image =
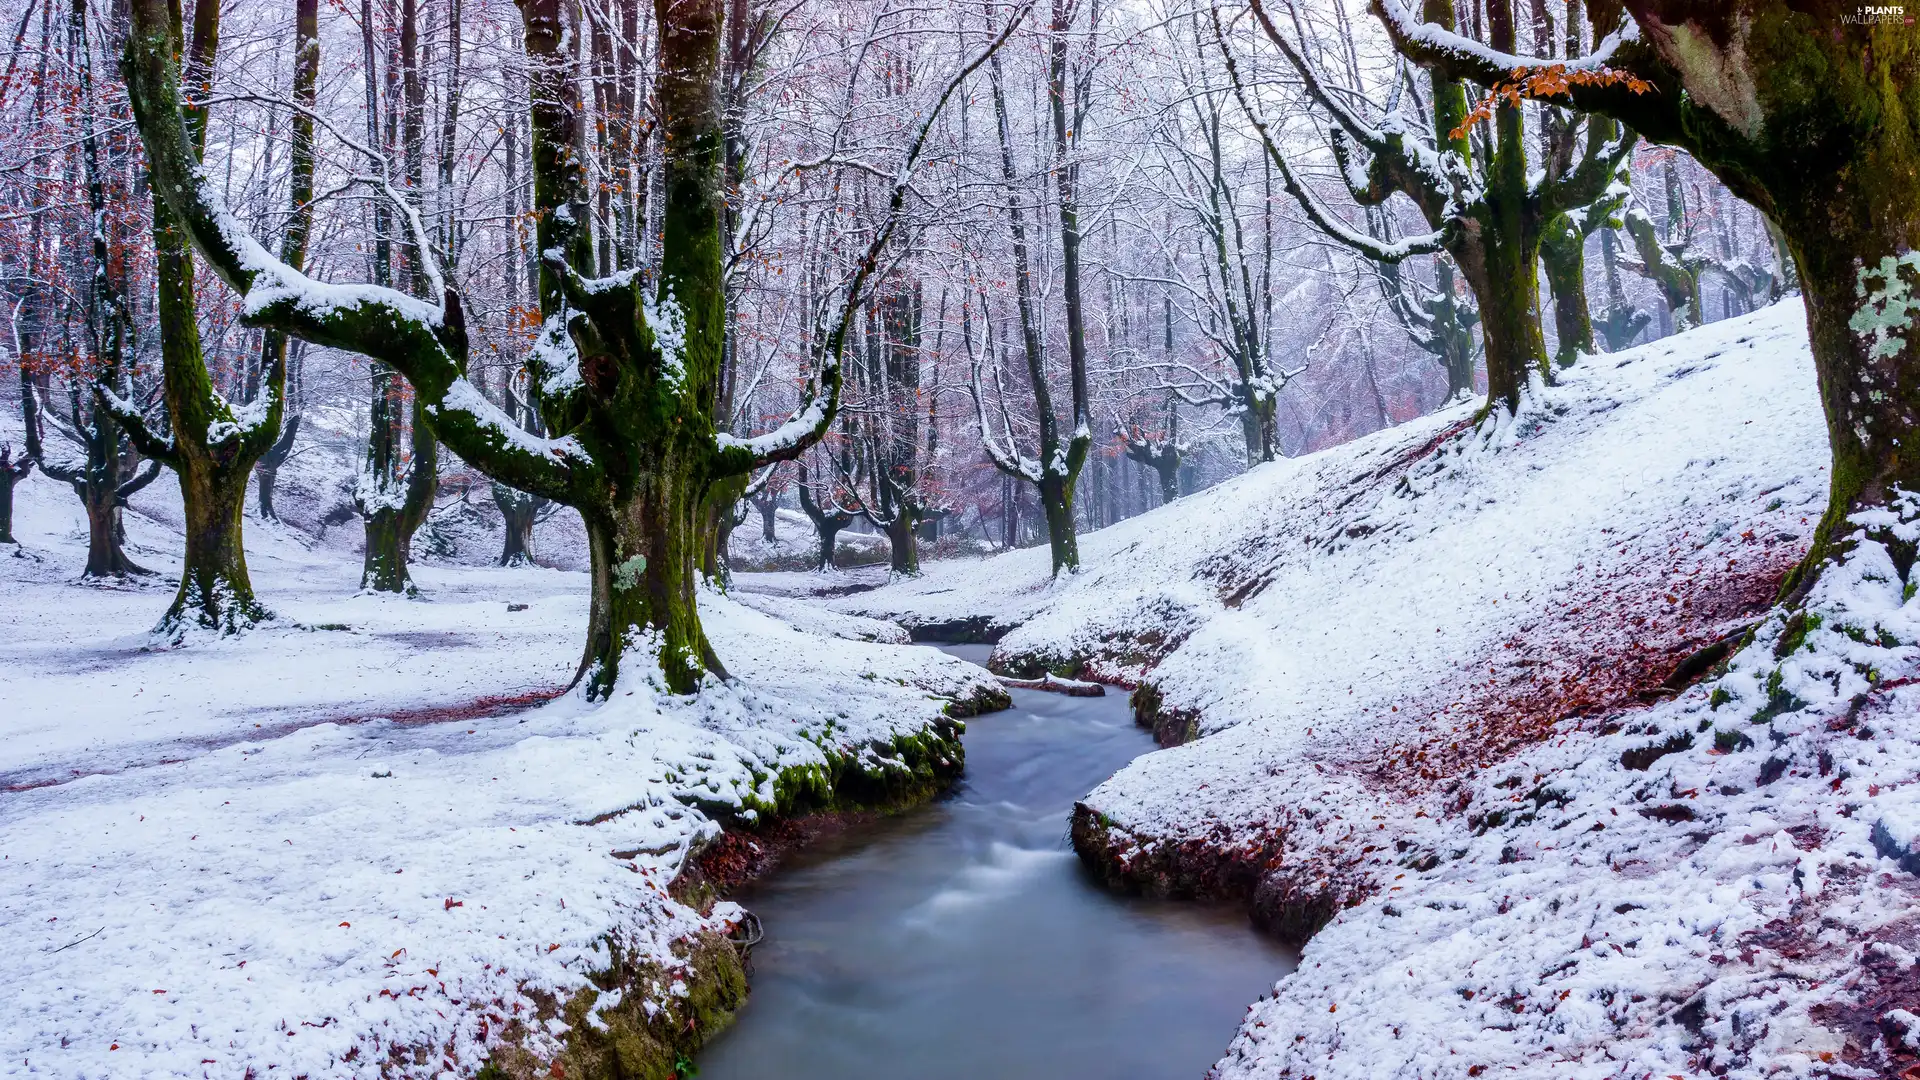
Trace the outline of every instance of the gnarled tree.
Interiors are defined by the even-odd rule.
[[[1920,456],[1910,452],[1920,411],[1920,335],[1914,334],[1912,291],[1920,282],[1920,147],[1912,123],[1920,93],[1920,39],[1899,20],[1844,21],[1840,8],[1775,0],[1733,0],[1709,5],[1685,0],[1628,0],[1633,22],[1566,67],[1617,69],[1652,85],[1652,92],[1637,93],[1619,81],[1559,83],[1535,78],[1551,65],[1474,43],[1405,10],[1397,0],[1371,0],[1400,51],[1444,77],[1518,89],[1554,103],[1615,117],[1653,141],[1681,147],[1778,226],[1797,264],[1833,457],[1829,503],[1805,561],[1786,583],[1785,599],[1797,604],[1829,559],[1842,555],[1856,533],[1847,522],[1862,511],[1893,511],[1901,493],[1920,491]]]
[[[170,206],[156,194],[152,204],[167,431],[154,430],[135,406],[104,386],[99,392],[142,453],[173,468],[180,483],[185,516],[185,551],[179,591],[154,632],[175,638],[194,627],[231,635],[272,616],[255,598],[244,556],[242,522],[246,488],[253,467],[278,444],[285,399],[287,339],[275,330],[265,334],[260,382],[254,402],[239,406],[227,400],[215,386],[202,347],[194,289],[194,265],[188,240]],[[314,157],[312,110],[319,71],[318,0],[296,0],[294,100],[299,109],[292,121],[292,211],[279,256],[284,265],[296,271],[302,266],[311,221]],[[203,95],[211,79],[219,33],[219,0],[197,0],[186,63]],[[190,107],[184,117],[195,165],[204,152],[208,117],[204,107]],[[183,29],[176,20],[169,31],[177,41]]]
[[[414,384],[426,423],[459,457],[496,480],[579,509],[588,534],[592,570],[588,639],[579,674],[591,699],[611,695],[624,662],[644,657],[674,692],[693,692],[708,672],[724,674],[703,633],[694,597],[707,489],[716,481],[797,456],[825,433],[839,407],[840,352],[854,311],[911,188],[912,171],[942,106],[988,55],[977,56],[955,73],[927,109],[895,176],[886,217],[845,284],[839,322],[822,336],[817,377],[790,419],[767,434],[744,440],[717,432],[713,414],[725,323],[721,228],[723,139],[718,85],[722,0],[656,0],[658,67],[655,88],[664,140],[662,243],[657,271],[649,280],[631,271],[593,278],[594,246],[581,142],[580,57],[571,47],[563,0],[520,0],[529,73],[540,309],[545,320],[526,363],[548,435],[535,435],[515,423],[467,379],[468,342],[460,293],[441,277],[418,214],[405,213],[430,300],[385,287],[320,283],[269,254],[228,210],[220,189],[199,170],[182,114],[178,35],[165,0],[133,0],[126,68],[136,122],[146,144],[156,188],[209,265],[244,298],[249,322],[386,362]],[[988,54],[1011,32],[1011,22],[991,43]]]
[[[1380,206],[1397,192],[1410,198],[1433,231],[1387,244],[1342,223],[1298,178],[1256,106],[1215,10],[1217,35],[1232,83],[1289,191],[1320,231],[1374,261],[1390,263],[1443,250],[1452,257],[1474,294],[1480,316],[1491,400],[1516,409],[1529,379],[1549,372],[1538,308],[1538,257],[1545,226],[1559,215],[1592,204],[1606,192],[1634,137],[1591,126],[1580,160],[1558,177],[1530,168],[1522,104],[1504,99],[1493,108],[1492,137],[1473,145],[1465,85],[1442,72],[1433,78],[1431,114],[1422,120],[1404,114],[1397,86],[1376,120],[1362,115],[1345,92],[1331,84],[1271,19],[1259,0],[1249,0],[1259,26],[1299,76],[1312,102],[1333,119],[1332,147],[1349,195],[1363,207]],[[1515,40],[1514,0],[1488,0],[1486,28],[1493,50],[1512,51]],[[1455,21],[1454,0],[1425,0],[1426,18],[1451,28]]]

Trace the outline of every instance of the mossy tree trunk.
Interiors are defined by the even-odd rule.
[[[176,638],[193,627],[225,634],[239,633],[272,614],[256,600],[245,561],[242,525],[247,482],[255,464],[278,444],[284,411],[286,339],[270,331],[264,344],[258,389],[264,407],[247,420],[214,388],[199,334],[192,249],[181,223],[163,199],[154,198],[153,219],[163,370],[163,388],[171,432],[159,436],[126,403],[114,402],[130,435],[143,452],[172,466],[178,478],[184,506],[185,554],[178,593],[155,633]],[[292,268],[302,265],[310,218],[314,164],[313,121],[307,112],[295,111],[292,122],[292,214],[280,257]],[[188,69],[203,87],[210,81],[220,33],[218,0],[200,0],[194,6],[191,38],[177,22],[172,28],[173,40],[185,46]],[[314,102],[318,77],[317,0],[297,0],[294,98],[308,109]],[[207,119],[203,110],[190,110],[186,118],[195,157],[204,149]]]
[[[917,576],[920,572],[920,563],[918,551],[918,521],[905,515],[896,515],[889,520],[884,530],[890,545],[890,571],[896,575]]]
[[[414,394],[406,405],[410,421],[403,425],[398,420],[399,405],[394,399],[407,390],[394,373],[385,372],[385,386],[377,374],[373,417],[375,435],[370,443],[369,458],[356,498],[363,518],[364,548],[362,590],[413,595],[418,592],[410,573],[411,541],[433,508],[438,489],[438,443],[428,425],[425,404]],[[399,449],[403,439],[412,451],[403,457]]]
[[[424,402],[400,373],[383,363],[373,364],[369,441],[366,465],[355,497],[363,518],[364,550],[362,590],[416,595],[417,589],[410,575],[411,541],[432,510],[438,487],[438,443],[427,420]],[[425,81],[420,66],[417,0],[401,0],[399,38],[401,145],[404,174],[410,191],[422,191],[424,172]],[[417,295],[430,294],[432,286],[424,266],[433,257],[417,235],[404,247],[411,290]],[[390,270],[385,249],[376,252],[376,280],[382,283]]]
[[[1557,345],[1554,359],[1562,367],[1571,365],[1579,355],[1595,353],[1594,329],[1585,287],[1585,233],[1569,215],[1562,215],[1548,224],[1541,241],[1541,259],[1553,300]]]
[[[703,528],[704,539],[699,562],[701,574],[709,581],[724,587],[731,585],[729,550],[731,534],[744,519],[741,504],[751,480],[750,476],[740,475],[717,479],[709,485],[706,500],[706,524]]]
[[[1681,332],[1704,324],[1704,314],[1700,287],[1701,265],[1696,261],[1689,261],[1679,247],[1662,242],[1651,219],[1637,207],[1626,215],[1624,225],[1640,259],[1639,270],[1658,287],[1672,319],[1674,331]]]

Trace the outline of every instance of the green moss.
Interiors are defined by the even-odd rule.
[[[1730,753],[1750,748],[1755,745],[1751,737],[1742,732],[1736,731],[1720,730],[1715,733],[1714,743],[1715,749],[1725,753]]]
[[[1808,635],[1823,624],[1823,617],[1817,613],[1810,613],[1804,610],[1796,610],[1786,620],[1782,635],[1775,646],[1773,654],[1776,659],[1784,658],[1805,645]]]
[[[478,1074],[488,1080],[523,1080],[558,1075],[573,1080],[673,1080],[684,1075],[692,1052],[729,1024],[748,996],[745,963],[730,941],[708,932],[678,948],[685,968],[670,971],[653,962],[636,962],[620,948],[616,939],[608,938],[611,957],[607,967],[590,975],[593,984],[564,1000],[539,1000],[530,1021],[515,1020],[504,1034],[503,1042]],[[525,1048],[525,1042],[536,1026],[557,1018],[568,1025],[562,1052],[548,1061]],[[676,979],[685,983],[686,997],[651,994],[654,984],[669,985]],[[604,992],[620,991],[619,1003],[607,1009],[599,1006]],[[651,1017],[645,1007],[650,1000],[658,1009]]]
[[[1782,672],[1777,668],[1769,676],[1765,684],[1768,695],[1767,704],[1750,718],[1750,723],[1768,723],[1778,716],[1804,708],[1806,703],[1784,688]]]

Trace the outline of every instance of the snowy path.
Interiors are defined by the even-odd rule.
[[[0,669],[9,673],[0,685],[0,789],[177,758],[243,739],[318,723],[455,707],[489,698],[537,700],[566,686],[578,660],[586,603],[584,575],[541,569],[416,567],[425,602],[355,594],[359,566],[331,548],[309,550],[292,531],[248,522],[249,564],[261,599],[280,617],[259,633],[217,649],[150,650],[147,630],[169,603],[173,588],[158,579],[139,587],[75,586],[85,549],[75,546],[83,522],[77,502],[64,487],[35,474],[17,493],[22,547],[42,559],[0,559]],[[137,558],[154,569],[177,569],[179,537],[150,519],[128,515]],[[164,500],[140,500],[164,515]]]

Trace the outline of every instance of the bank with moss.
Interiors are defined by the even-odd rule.
[[[676,965],[641,959],[623,944],[622,929],[610,929],[604,940],[608,964],[588,975],[589,985],[564,998],[528,988],[535,1009],[509,1019],[476,1080],[671,1080],[693,1074],[692,1057],[705,1042],[727,1027],[750,996],[745,956],[751,942],[743,926],[730,934],[707,929],[673,943]],[[951,700],[940,715],[920,731],[853,745],[823,746],[824,762],[787,768],[774,778],[775,799],[766,804],[693,804],[724,827],[720,834],[686,857],[670,889],[675,899],[710,917],[729,891],[773,869],[781,855],[856,817],[899,812],[923,804],[947,789],[963,772],[965,718],[1009,707],[1010,695],[995,686],[979,685],[968,696]],[[548,1034],[554,1020],[565,1026],[558,1037]]]

